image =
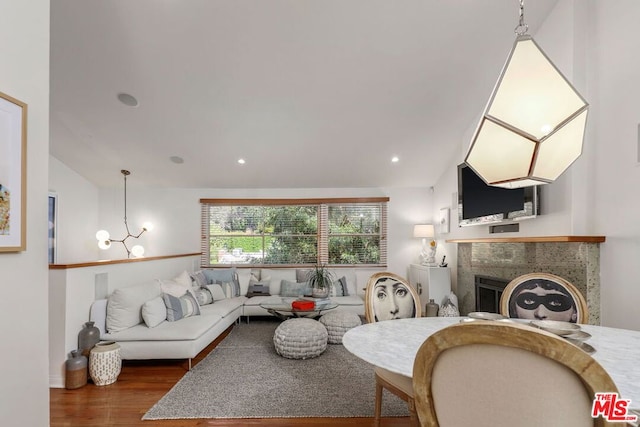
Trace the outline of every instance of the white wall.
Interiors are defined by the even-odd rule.
[[[637,32],[637,23],[640,19],[640,2],[634,0],[592,1],[593,12],[590,18],[595,25],[591,30],[593,63],[589,83],[592,93],[592,104],[597,161],[593,170],[595,202],[590,208],[594,213],[596,228],[607,237],[606,243],[601,246],[602,309],[603,324],[640,330],[640,317],[636,314],[640,299],[640,188],[640,165],[638,161],[640,110],[640,57],[640,37]]]
[[[417,256],[420,251],[420,242],[412,237],[413,224],[431,222],[431,193],[425,188],[333,189],[246,189],[242,190],[202,189],[174,189],[152,190],[136,188],[130,185],[133,178],[128,183],[127,215],[131,233],[138,233],[143,222],[150,221],[154,223],[154,230],[141,236],[140,242],[145,248],[145,255],[150,256],[200,252],[200,198],[297,198],[348,197],[375,197],[388,196],[390,200],[388,207],[388,253],[388,270],[406,277],[408,265],[417,261]],[[99,227],[107,229],[113,237],[120,239],[125,235],[123,220],[123,189],[100,189],[100,202]],[[116,243],[108,250],[101,253],[100,257],[104,259],[117,259],[126,258],[126,253],[122,245]]]
[[[16,253],[0,253],[1,285],[6,298],[0,313],[0,336],[3,340],[0,355],[0,419],[3,426],[45,426],[49,424],[48,356],[47,259],[47,207],[49,132],[48,122],[49,110],[49,0],[0,0],[0,91],[28,104],[27,155],[27,232],[27,251]]]
[[[96,243],[95,234],[98,229],[98,188],[54,157],[49,155],[49,191],[57,196],[58,207],[57,211],[56,264],[65,264],[83,262],[89,260],[96,260],[100,254]]]
[[[115,289],[153,281],[157,279],[172,279],[185,270],[192,273],[199,264],[199,256],[192,256],[139,262],[104,265],[49,271],[49,303],[50,311],[49,332],[51,341],[48,352],[49,356],[49,382],[51,387],[64,387],[64,363],[71,350],[76,349],[78,344],[78,334],[89,317],[91,304],[96,299],[104,298]]]

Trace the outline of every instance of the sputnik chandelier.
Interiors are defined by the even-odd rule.
[[[126,242],[128,238],[137,239],[146,231],[151,231],[153,227],[151,223],[147,222],[144,223],[141,231],[136,235],[132,235],[129,229],[127,219],[127,193],[126,188],[127,180],[127,176],[130,175],[130,171],[126,170],[120,170],[124,177],[124,222],[127,234],[123,239],[114,239],[110,238],[110,234],[105,230],[99,230],[96,234],[96,238],[98,241],[99,248],[105,250],[110,248],[112,242],[118,242],[122,243],[127,253],[127,258],[134,257],[142,257],[144,254],[144,247],[140,245],[134,245],[130,250]]]
[[[589,105],[550,60],[527,32],[528,28],[524,21],[524,0],[520,0],[519,22],[515,29],[516,39],[473,137],[465,162],[489,185],[512,188],[551,183],[556,179],[581,155]]]

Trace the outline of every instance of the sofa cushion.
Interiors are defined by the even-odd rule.
[[[282,298],[278,296],[255,296],[247,299],[244,303],[245,306],[257,306],[262,303],[265,302],[269,302],[278,303],[282,302]]]
[[[203,307],[201,307],[201,315],[206,316],[214,314],[219,316],[223,318],[232,314],[236,310],[243,305],[243,304],[248,298],[240,296],[242,297],[238,297],[230,298],[220,301],[215,302],[214,304]]]
[[[280,295],[281,281],[283,280],[287,280],[292,282],[296,282],[296,275],[295,270],[291,269],[261,269],[261,281],[270,280],[270,295]]]
[[[155,328],[149,328],[144,324],[137,325],[128,329],[101,337],[105,340],[122,341],[184,341],[197,339],[209,330],[209,329],[222,320],[221,316],[212,314],[207,316],[194,316],[183,319],[177,322],[163,322]]]
[[[339,304],[341,306],[363,306],[364,304],[364,299],[359,296],[354,296],[343,296],[331,297],[330,299],[335,302]]]
[[[190,292],[187,292],[178,298],[165,292],[162,297],[166,306],[166,319],[171,322],[179,320],[186,317],[195,316],[200,314],[199,306],[196,300]]]
[[[162,297],[158,296],[149,301],[145,302],[142,307],[142,317],[147,327],[152,328],[157,326],[161,323],[165,321],[167,317],[167,312],[165,304]]]
[[[156,297],[161,295],[160,285],[156,282],[151,282],[143,284],[117,289],[108,297],[106,326],[109,333],[121,331],[143,322],[141,310],[144,303]]]

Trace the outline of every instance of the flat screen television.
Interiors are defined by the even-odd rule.
[[[512,189],[491,186],[487,184],[469,167],[465,163],[458,165],[458,208],[459,226],[480,225],[533,218],[539,215],[540,187],[535,186]]]

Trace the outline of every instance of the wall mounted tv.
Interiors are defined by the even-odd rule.
[[[459,226],[478,225],[533,218],[539,215],[540,187],[536,186],[512,189],[491,186],[487,184],[469,167],[465,163],[458,165],[458,208]]]

